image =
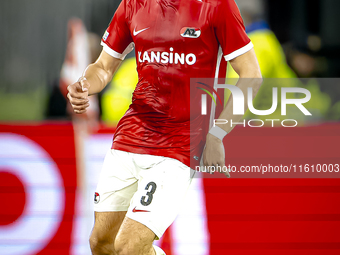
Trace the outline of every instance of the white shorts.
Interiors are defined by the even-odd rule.
[[[143,224],[153,231],[158,238],[162,236],[167,228],[172,224],[180,210],[191,181],[193,173],[190,168],[179,161],[175,159],[159,156],[143,154],[138,154],[122,151],[110,149],[106,155],[96,191],[94,200],[95,204],[94,208],[96,212],[123,211],[127,211],[127,217]]]

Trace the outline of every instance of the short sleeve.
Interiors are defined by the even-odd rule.
[[[215,32],[218,40],[222,48],[223,54],[226,61],[229,61],[247,52],[253,48],[253,45],[246,33],[244,23],[240,13],[239,9],[234,0],[222,0],[216,11],[215,22]]]
[[[127,3],[123,0],[120,4],[114,15],[110,24],[102,38],[101,44],[103,47],[104,51],[113,57],[123,60],[128,53],[133,49],[133,42],[126,19],[126,8],[125,4]]]

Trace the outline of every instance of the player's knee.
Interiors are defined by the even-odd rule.
[[[93,255],[100,254],[113,254],[114,245],[112,240],[111,242],[110,239],[97,236],[93,234],[91,234],[89,241],[91,250]]]
[[[118,255],[128,255],[135,254],[146,253],[148,249],[148,245],[145,245],[138,242],[133,238],[129,240],[124,240],[117,238],[114,245],[115,254]]]
[[[121,255],[134,254],[134,247],[133,243],[129,242],[128,241],[124,242],[121,240],[120,239],[116,239],[114,246],[114,250],[116,255]]]
[[[98,246],[98,239],[95,238],[91,235],[89,239],[89,241],[90,247],[92,251]]]

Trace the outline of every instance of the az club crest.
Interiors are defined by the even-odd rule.
[[[180,31],[180,33],[182,37],[191,38],[196,38],[200,37],[201,33],[201,30],[198,28],[183,27]]]

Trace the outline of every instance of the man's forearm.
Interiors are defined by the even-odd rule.
[[[89,65],[84,72],[83,75],[89,83],[89,95],[95,94],[101,92],[110,81],[111,81],[114,74],[118,68],[122,61],[122,60],[113,57],[104,51],[103,50],[98,59],[95,63]]]
[[[108,71],[104,70],[102,66],[98,63],[94,63],[89,65],[84,72],[83,75],[90,84],[89,92],[89,96],[90,95],[96,94],[102,91],[108,83],[112,80],[113,74],[111,71]]]
[[[222,141],[226,134],[232,130],[234,125],[230,125],[231,120],[233,123],[238,122],[243,118],[243,115],[233,115],[233,99],[231,95],[226,106],[219,117],[219,119],[227,120],[229,125],[217,125],[216,127],[212,127],[207,135],[206,144],[203,154],[203,164],[206,166],[225,166],[225,154]],[[240,78],[236,86],[243,92],[244,98],[244,110],[248,109],[247,99],[248,89],[250,86],[253,90],[253,98],[255,97],[262,83],[262,77],[254,49],[251,50],[237,57],[230,61],[231,65]]]
[[[247,111],[248,107],[248,99],[247,101],[248,95],[248,88],[251,87],[253,92],[252,94],[253,98],[251,99],[254,99],[262,83],[262,79],[260,76],[257,78],[240,78],[236,86],[242,90],[244,97],[244,108],[245,112]],[[230,97],[225,107],[219,117],[219,119],[226,120],[228,121],[228,124],[216,124],[216,125],[224,130],[228,133],[233,129],[234,125],[232,127],[230,123],[232,121],[233,123],[240,122],[243,118],[245,116],[239,115],[234,115],[233,112],[233,96],[230,96]]]

